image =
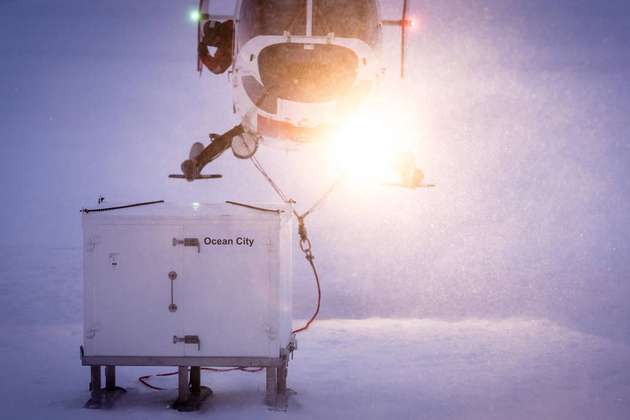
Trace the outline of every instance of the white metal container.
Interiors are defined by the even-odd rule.
[[[291,210],[281,205],[259,206],[279,211],[265,211],[226,204],[196,204],[182,206],[163,203],[101,212],[90,212],[83,215],[84,248],[83,257],[84,303],[84,357],[125,357],[150,358],[138,364],[165,364],[159,358],[207,357],[278,358],[281,350],[287,347],[291,338]]]

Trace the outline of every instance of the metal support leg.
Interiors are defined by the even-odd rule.
[[[91,376],[90,386],[91,394],[91,398],[86,402],[85,407],[94,409],[107,408],[111,408],[117,399],[126,392],[125,389],[116,386],[115,371],[115,366],[111,365],[105,366],[105,376],[106,384],[105,389],[102,388],[101,379],[101,366],[90,366]]]
[[[91,393],[90,398],[85,405],[86,408],[98,409],[102,407],[103,403],[103,392],[101,388],[101,366],[97,365],[92,365],[94,366],[90,366],[90,389]]]
[[[188,366],[178,366],[178,387],[179,385],[178,399],[173,403],[171,407],[180,411],[195,411],[200,409],[201,405],[206,398],[212,394],[212,391],[207,387],[201,387],[201,368],[198,366],[194,366],[190,367],[190,388],[189,385],[189,381]]]
[[[92,398],[100,398],[101,392],[101,366],[90,366],[91,374],[91,378],[90,387]]]
[[[269,405],[276,405],[276,400],[278,388],[277,377],[277,369],[273,367],[266,367],[266,403]]]
[[[287,375],[288,371],[287,366],[288,368],[287,363],[284,363],[284,364],[277,368],[277,389],[279,394],[285,394],[287,390]]]
[[[188,400],[189,396],[188,375],[188,366],[178,366],[178,403],[184,403]]]
[[[199,366],[194,366],[190,368],[190,375],[191,393],[194,395],[199,395],[201,391],[201,371]]]
[[[105,367],[106,386],[106,390],[109,391],[114,391],[116,388],[116,375],[115,371],[116,367],[111,365],[109,365]]]

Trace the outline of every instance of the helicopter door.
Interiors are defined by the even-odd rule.
[[[218,13],[218,11],[210,11],[209,0],[199,0],[199,4],[197,14],[197,46],[198,50],[197,59],[197,70],[201,73],[204,66],[213,73],[218,74],[224,73],[233,63],[234,52],[235,20],[234,14]]]

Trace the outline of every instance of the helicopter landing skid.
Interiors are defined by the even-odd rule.
[[[384,186],[398,187],[405,188],[414,189],[414,190],[418,188],[433,188],[437,185],[433,184],[427,184],[423,183],[417,184],[394,183],[383,183]]]
[[[203,175],[201,174],[197,176],[192,179],[198,180],[203,179],[218,179],[224,177],[220,174],[213,174]],[[188,179],[185,175],[181,174],[171,174],[167,177],[174,179]]]

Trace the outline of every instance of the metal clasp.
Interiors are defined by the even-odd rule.
[[[198,252],[199,254],[200,252],[200,242],[198,238],[185,238],[182,240],[175,238],[173,238],[172,243],[173,246],[182,245],[190,247],[196,247]]]
[[[182,342],[185,344],[197,344],[198,350],[199,352],[200,350],[200,341],[199,336],[195,335],[186,335],[183,337],[178,337],[174,335],[173,338],[173,344],[176,344]]]

